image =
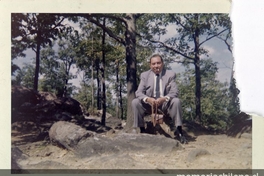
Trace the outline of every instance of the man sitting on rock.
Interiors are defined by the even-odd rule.
[[[141,73],[140,79],[140,83],[136,92],[136,98],[132,102],[132,108],[134,116],[133,132],[136,132],[136,128],[140,127],[140,132],[143,133],[145,132],[144,117],[145,113],[151,113],[152,106],[156,106],[163,112],[171,117],[172,119],[170,126],[171,130],[175,135],[178,130],[181,143],[188,143],[182,132],[182,112],[180,99],[178,97],[178,89],[175,81],[176,75],[173,71],[167,70],[164,67],[162,56],[158,54],[153,54],[150,59],[150,70]]]

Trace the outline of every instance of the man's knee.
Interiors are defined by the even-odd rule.
[[[171,99],[171,106],[181,106],[181,102],[179,98],[175,98]]]
[[[132,108],[137,108],[138,106],[139,104],[140,106],[141,101],[137,98],[136,98],[132,100]]]

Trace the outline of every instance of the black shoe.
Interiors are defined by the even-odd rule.
[[[187,144],[188,142],[186,138],[182,135],[180,135],[180,142],[183,144]]]
[[[146,131],[145,127],[140,127],[140,133],[146,133]]]

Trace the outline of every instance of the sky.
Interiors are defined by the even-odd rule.
[[[202,45],[205,49],[209,51],[209,59],[210,57],[213,61],[219,63],[217,64],[218,68],[217,79],[222,82],[229,82],[230,80],[232,69],[232,64],[234,60],[232,53],[228,50],[226,45],[221,40],[217,39],[213,39],[207,42]],[[174,63],[172,64],[171,65],[172,69],[177,73],[180,73],[184,71],[184,67],[180,64],[178,63]],[[203,57],[200,59],[208,59],[207,57]]]
[[[217,65],[219,69],[217,75],[217,79],[222,82],[229,82],[231,75],[231,69],[233,61],[233,57],[224,42],[216,38],[215,38],[203,44],[203,47],[209,51],[209,55],[213,60],[214,61],[218,63],[218,65]],[[18,65],[21,69],[23,67],[24,63],[32,63],[35,57],[35,53],[30,49],[29,49],[25,52],[26,56],[27,57],[14,59],[13,63]],[[184,71],[184,67],[182,64],[176,63],[171,63],[170,65],[172,69],[176,74],[181,73]],[[167,28],[167,34],[161,38],[161,40],[166,39],[175,35],[176,34],[174,25],[169,25]],[[78,87],[80,87],[80,78],[78,74],[76,79],[69,80],[69,82]],[[77,68],[72,66],[71,73],[76,74],[77,74]],[[73,25],[76,29],[80,31],[80,29],[77,24],[70,23],[72,24],[69,25]],[[205,57],[201,59],[206,59]]]

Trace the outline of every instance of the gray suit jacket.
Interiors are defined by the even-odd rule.
[[[137,99],[138,97],[141,101],[142,100],[146,97],[151,97],[153,96],[154,86],[154,73],[150,70],[143,72],[140,77],[140,82],[137,90],[135,94],[136,96]],[[175,81],[176,75],[173,71],[163,69],[162,74],[161,72],[162,87],[163,95],[171,98],[178,97],[178,89]]]

